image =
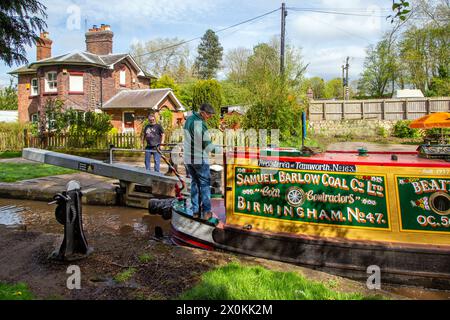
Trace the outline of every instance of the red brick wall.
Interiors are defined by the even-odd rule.
[[[134,128],[136,134],[141,134],[142,130],[142,124],[147,118],[151,110],[149,109],[126,110],[120,109],[114,110],[107,110],[106,113],[112,116],[112,124],[121,134],[123,131],[123,123],[122,123],[124,111],[134,111],[135,115],[135,124]],[[158,105],[159,110],[166,108],[172,111],[176,111],[176,105],[169,96]],[[180,124],[184,124],[184,117],[183,112],[173,112],[173,116],[172,125],[175,127]],[[157,113],[158,122],[159,118]]]
[[[30,120],[30,115],[40,110],[44,114],[43,110],[45,106],[46,102],[49,98],[58,98],[64,101],[66,108],[72,108],[80,110],[91,111],[105,103],[115,95],[122,89],[148,89],[149,85],[148,80],[146,85],[137,75],[136,70],[126,61],[116,65],[114,70],[110,70],[93,67],[71,66],[51,66],[39,68],[36,76],[39,80],[39,96],[34,98],[30,98],[32,76],[24,75],[19,76],[18,92],[19,100],[19,119],[22,123]],[[74,93],[70,92],[70,72],[83,72],[84,88],[84,93]],[[55,93],[45,93],[45,74],[50,71],[57,71],[58,91]],[[126,86],[120,86],[120,71],[124,67],[126,71]],[[122,115],[119,120],[122,121]]]
[[[172,100],[170,97],[168,97],[162,101],[158,106],[159,110],[166,108],[172,111],[176,111],[176,105]],[[173,112],[172,117],[172,124],[175,128],[178,124],[184,123],[184,117],[183,112]]]
[[[105,112],[111,116],[111,123],[113,126],[113,127],[117,129],[120,134],[122,131],[122,110],[109,110]]]
[[[149,89],[150,87],[150,79],[146,78],[138,77],[138,84],[140,89]]]
[[[99,55],[105,55],[112,54],[113,50],[113,38],[114,34],[112,31],[108,31],[102,30],[104,31],[95,31],[86,33],[86,50],[91,53]]]
[[[30,115],[38,112],[39,98],[38,96],[34,97],[30,97],[31,91],[31,79],[36,77],[36,75],[21,75],[18,79],[18,106],[19,122],[22,123],[30,122]]]
[[[48,39],[42,39],[42,38],[36,42],[36,55],[37,61],[49,58],[52,56],[52,41]]]

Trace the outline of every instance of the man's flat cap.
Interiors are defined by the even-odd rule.
[[[215,114],[216,112],[214,108],[209,104],[207,103],[205,103],[201,105],[200,110],[201,111],[211,114]]]

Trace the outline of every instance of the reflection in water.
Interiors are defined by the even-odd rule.
[[[160,216],[150,216],[145,209],[137,209],[125,207],[108,207],[83,205],[83,220],[84,228],[89,232],[102,232],[120,234],[124,235],[131,234],[144,235],[153,234],[155,226],[161,226],[166,234],[170,229],[169,221],[164,221]],[[28,230],[34,230],[49,233],[61,233],[64,227],[58,223],[54,215],[55,205],[49,205],[44,202],[18,200],[0,199],[0,224],[9,226],[18,225],[25,225]]]
[[[5,206],[0,206],[0,224],[10,226],[23,224],[23,221],[20,214],[25,209],[11,205],[7,205]]]

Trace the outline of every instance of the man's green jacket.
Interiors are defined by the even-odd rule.
[[[212,144],[206,121],[202,118],[200,114],[194,111],[193,115],[188,118],[184,126],[184,157],[186,164],[199,164],[208,162],[208,155],[205,149]]]

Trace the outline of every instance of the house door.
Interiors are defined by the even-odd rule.
[[[124,112],[124,132],[126,133],[130,132],[134,132],[135,115],[134,112]]]

